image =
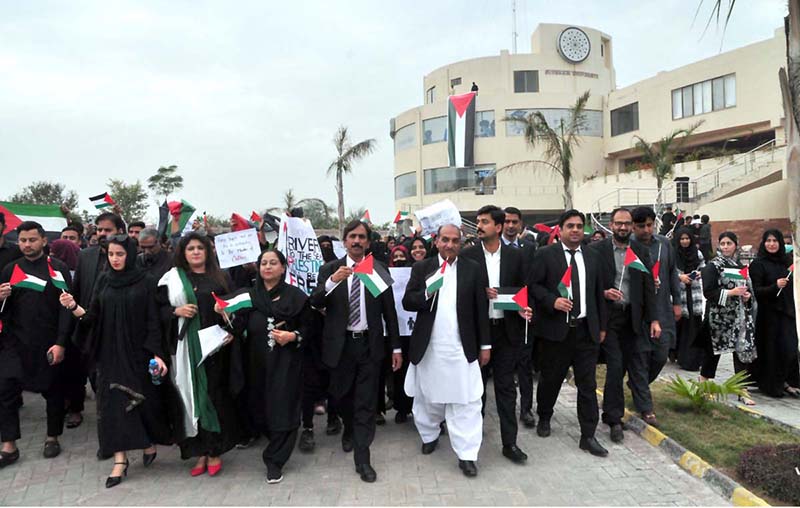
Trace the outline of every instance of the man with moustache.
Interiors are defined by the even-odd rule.
[[[81,248],[80,233],[77,227],[73,226],[68,226],[63,228],[61,232],[60,239],[69,241],[76,245],[79,248]]]
[[[376,298],[367,290],[353,271],[353,267],[363,260],[370,245],[371,230],[367,224],[354,219],[344,227],[344,244],[347,254],[344,258],[325,264],[320,268],[317,285],[310,298],[311,305],[325,313],[322,335],[322,362],[331,369],[330,392],[342,417],[344,428],[341,445],[345,452],[354,451],[355,470],[364,482],[376,482],[377,475],[371,464],[370,447],[375,434],[379,371],[384,352],[384,323],[393,348],[392,367],[397,371],[402,363],[398,324],[392,290],[385,290]]]
[[[489,334],[487,288],[489,284],[480,265],[471,259],[459,255],[461,244],[461,230],[455,225],[443,225],[437,231],[436,246],[440,255],[414,263],[403,301],[406,311],[417,312],[417,318],[409,343],[409,366],[404,387],[407,394],[414,399],[412,411],[417,429],[423,442],[422,454],[430,454],[437,448],[441,421],[446,420],[451,445],[458,458],[458,465],[466,477],[475,477],[478,473],[476,462],[482,440],[483,419],[481,412],[483,389],[480,367],[488,364],[491,357],[491,338]]]
[[[161,277],[173,267],[173,256],[163,248],[159,239],[159,231],[153,228],[146,228],[141,230],[138,236],[138,245],[140,252],[137,257],[137,266],[149,272],[153,275],[155,280],[160,280]]]

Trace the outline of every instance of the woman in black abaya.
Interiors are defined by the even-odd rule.
[[[682,369],[690,371],[698,371],[702,363],[704,351],[701,347],[696,347],[695,340],[702,327],[703,320],[704,304],[701,270],[706,266],[702,254],[694,243],[692,233],[688,228],[679,228],[675,234],[676,268],[678,269],[681,285],[681,318],[677,325],[677,343],[675,355],[678,363]]]

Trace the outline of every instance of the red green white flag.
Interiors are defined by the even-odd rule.
[[[447,261],[444,261],[440,269],[439,269],[426,279],[426,294],[431,295],[440,289],[443,285],[443,279],[447,265]]]
[[[354,275],[358,277],[362,283],[372,295],[375,298],[391,287],[394,282],[388,272],[380,264],[375,264],[372,254],[368,254],[363,260],[354,267]]]
[[[363,215],[360,219],[360,221],[364,223],[371,224],[371,218],[369,212],[369,210],[365,210],[364,214]]]
[[[527,286],[521,288],[503,287],[497,288],[498,295],[496,299],[492,300],[492,306],[494,310],[515,311],[519,311],[528,306],[528,295]]]
[[[34,221],[38,223],[48,232],[61,232],[62,229],[67,226],[67,221],[59,205],[37,205],[31,204],[6,202],[0,201],[0,211],[5,215],[6,227],[3,234],[7,234],[15,230],[18,225],[26,221]]]
[[[650,273],[644,264],[638,257],[630,246],[628,246],[625,256],[624,265],[626,267],[640,271],[646,273]]]
[[[91,197],[89,198],[95,207],[95,208],[99,210],[110,207],[114,207],[115,203],[109,194],[106,191],[105,193]]]
[[[747,280],[749,276],[749,267],[745,267],[741,268],[723,268],[723,275],[729,279],[734,280]]]
[[[252,299],[251,301],[249,290],[245,290],[237,294],[221,298],[212,292],[212,295],[219,306],[222,309],[227,313],[233,313],[239,310],[247,308],[252,308]]]
[[[474,149],[476,102],[476,92],[470,92],[465,94],[448,96],[448,130],[447,134],[449,163],[449,167],[474,167]]]
[[[40,292],[44,291],[47,284],[47,281],[33,275],[25,273],[18,265],[14,265],[13,271],[11,276],[10,283],[12,287],[23,288],[29,289]]]
[[[48,255],[47,262],[50,277],[52,282],[54,286],[63,291],[67,291],[68,287],[63,275],[60,271],[57,271],[52,267],[50,258]]]
[[[559,293],[563,298],[567,298],[571,300],[573,298],[572,293],[571,283],[572,273],[572,269],[571,265],[568,265],[566,270],[561,279],[558,285],[558,289]]]
[[[409,212],[405,211],[398,211],[398,212],[393,222],[398,223],[409,218]]]
[[[175,201],[169,202],[168,205],[169,212],[172,217],[178,219],[178,226],[180,231],[184,230],[189,222],[189,221],[196,209],[190,204],[184,200],[179,201],[181,202]]]

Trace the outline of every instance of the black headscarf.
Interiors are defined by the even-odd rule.
[[[788,266],[791,262],[791,258],[787,254],[785,248],[785,243],[783,234],[777,229],[768,229],[763,233],[757,256],[758,258],[770,260],[783,266]],[[779,245],[779,248],[777,252],[773,254],[768,252],[765,244],[769,236],[773,236],[777,241]]]
[[[147,273],[137,266],[137,245],[136,240],[126,235],[116,235],[108,238],[108,245],[115,244],[124,248],[127,254],[124,268],[120,271],[115,270],[109,266],[107,273],[109,287],[117,288],[129,286],[142,279]]]
[[[692,231],[688,228],[682,227],[675,232],[674,239],[674,244],[676,251],[676,264],[679,269],[685,273],[696,271],[700,264],[700,260],[697,247],[694,242]],[[691,244],[685,248],[681,246],[680,241],[682,235],[688,235]]]
[[[287,321],[297,317],[302,311],[307,301],[307,297],[303,291],[286,283],[282,276],[277,285],[270,290],[267,290],[262,279],[260,269],[262,258],[268,253],[275,253],[284,269],[287,264],[286,257],[278,250],[267,250],[260,254],[256,262],[257,280],[250,292],[254,307],[264,315],[274,317],[276,322]]]

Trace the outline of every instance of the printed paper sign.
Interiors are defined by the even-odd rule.
[[[428,235],[436,233],[441,225],[453,224],[460,228],[462,223],[461,216],[456,206],[449,200],[443,200],[420,210],[414,212],[422,229],[422,235]]]
[[[257,261],[261,251],[256,230],[252,228],[250,229],[217,235],[215,238],[215,247],[220,266],[223,269]]]

